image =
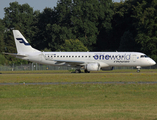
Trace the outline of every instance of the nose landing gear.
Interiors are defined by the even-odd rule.
[[[139,73],[141,68],[141,66],[137,66],[136,69],[137,67],[137,73]]]

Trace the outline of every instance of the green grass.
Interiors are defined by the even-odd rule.
[[[114,84],[72,84],[70,85],[14,85],[10,86],[8,85],[4,86],[0,85],[0,119],[5,120],[25,120],[29,119],[34,120],[74,120],[105,120],[127,120],[157,120],[157,84],[120,84],[122,85]],[[131,81],[135,82],[140,81],[157,81],[157,75],[155,70],[146,70],[140,73],[126,71],[125,73],[120,71],[99,73],[85,74],[79,74],[63,73],[65,74],[57,73],[42,73],[44,74],[35,73],[27,74],[29,73],[21,74],[23,73],[18,74],[16,73],[12,74],[8,73],[4,73],[0,75],[0,83],[7,82],[64,82],[76,82],[83,81],[81,82],[94,81]]]
[[[39,119],[70,119],[80,119],[84,120],[89,119],[89,120],[100,119],[104,120],[105,119],[148,119],[148,120],[157,118],[157,103],[156,105],[157,97],[157,85],[141,85],[137,84],[127,85],[129,84],[123,85],[103,85],[99,84],[91,85],[87,84],[85,85],[44,85],[40,86],[36,85],[32,85],[27,86],[23,85],[13,86],[1,86],[0,91],[0,101],[1,105],[0,110],[0,118],[4,120],[13,119],[11,120],[32,119],[32,120]]]
[[[136,82],[143,81],[156,81],[157,75],[157,74],[156,70],[144,70],[140,73],[136,73],[135,70],[127,70],[123,71],[119,70],[114,70],[116,71],[110,71],[98,73],[95,72],[91,73],[83,73],[79,74],[73,73],[64,73],[62,70],[62,74],[60,70],[58,73],[51,71],[37,71],[33,72],[29,71],[22,71],[22,73],[17,71],[12,74],[5,72],[1,74],[0,75],[0,83],[20,83],[27,82],[25,83],[32,82],[94,82],[115,81],[119,81],[128,82],[132,81]]]
[[[51,74],[54,73],[52,74],[57,73],[62,73],[62,74],[74,72],[74,70],[35,70],[33,71],[0,71],[1,74],[48,74],[49,73]],[[136,73],[137,70],[135,69],[114,69],[116,70],[112,70],[102,71],[103,70],[97,71],[91,71],[91,73],[128,73],[133,72],[131,73]],[[143,73],[148,72],[157,72],[157,69],[141,69],[142,74]],[[84,72],[83,69],[82,72]]]

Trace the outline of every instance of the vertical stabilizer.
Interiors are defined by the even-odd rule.
[[[35,52],[40,52],[40,51],[33,48],[31,46],[28,42],[20,32],[19,30],[13,30],[13,33],[16,46],[17,50],[18,55],[19,54],[23,54]]]

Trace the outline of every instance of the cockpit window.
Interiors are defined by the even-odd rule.
[[[146,55],[142,55],[139,57],[144,58],[149,57]]]

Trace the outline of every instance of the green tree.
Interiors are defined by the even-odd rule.
[[[4,39],[4,34],[5,28],[3,24],[3,22],[0,18],[0,52],[4,52],[5,48]]]
[[[6,28],[7,28],[6,34],[12,35],[12,29],[16,29],[20,30],[21,33],[24,34],[28,41],[31,43],[32,37],[33,39],[34,31],[33,32],[34,25],[33,27],[34,21],[34,17],[35,19],[34,15],[33,8],[28,5],[29,4],[25,4],[21,5],[17,3],[19,2],[12,2],[9,7],[4,8],[5,14],[5,16],[3,20]],[[8,39],[7,40],[7,37],[5,41],[9,44],[13,42],[13,37]],[[8,38],[8,35],[7,36]]]
[[[120,3],[114,3],[114,13],[112,23],[113,31],[112,33],[111,44],[112,42],[111,46],[112,50],[128,51],[129,50],[136,51],[140,51],[140,47],[135,40],[136,34],[137,36],[137,31],[135,23],[137,23],[137,20],[133,17],[132,16],[134,11],[133,9],[133,5],[136,5],[136,1],[134,0],[129,0],[125,1],[121,1]],[[134,48],[132,44],[132,48],[127,48],[128,46],[125,47],[125,43],[129,43],[127,42],[132,43],[135,45]],[[127,35],[131,36],[131,38],[130,39]],[[131,46],[128,44],[127,44],[127,45]]]
[[[48,48],[51,48],[51,50],[56,51],[58,48],[59,50],[60,45],[64,44],[65,40],[68,39],[72,38],[74,37],[70,37],[71,33],[71,29],[69,29],[65,26],[61,26],[56,24],[50,25],[52,24],[48,24],[47,27],[47,31],[49,34],[50,32],[49,37],[50,38],[48,44]]]
[[[112,28],[111,26],[111,22],[113,13],[112,6],[112,0],[90,0],[83,1],[77,0],[75,0],[72,11],[71,22],[73,26],[73,33],[75,33],[78,39],[84,43],[85,47],[86,45],[89,50],[94,50],[95,48],[94,49],[95,45],[97,47],[102,46],[102,42],[102,41],[106,41],[109,39],[104,39],[107,32],[108,31]],[[102,48],[104,47],[100,47]]]
[[[134,7],[134,13],[133,17],[137,19],[138,22],[136,24],[138,33],[136,37],[136,41],[141,44],[142,48],[141,50],[145,53],[152,57],[153,59],[157,61],[157,8],[157,1],[155,0],[141,0],[143,1],[138,1],[136,6],[132,6]]]
[[[47,8],[41,13],[40,17],[40,21],[44,21],[45,18],[47,18],[47,20],[43,26],[42,26],[45,31],[46,32],[42,32],[41,30],[43,41],[47,41],[45,47],[49,49],[50,47],[52,51],[57,51],[55,50],[59,49],[60,45],[64,44],[65,40],[68,39],[74,39],[76,38],[72,31],[71,21],[69,16],[71,15],[70,9],[71,9],[70,7],[72,3],[71,1],[67,0],[62,0],[58,1],[57,7],[56,7],[53,9]]]
[[[5,29],[3,23],[3,22],[0,18],[0,51],[1,53],[5,51],[4,37],[4,33]],[[6,61],[5,57],[3,56],[5,55],[0,54],[0,65],[5,63]]]
[[[121,38],[120,45],[118,51],[134,51],[138,49],[140,50],[139,47],[140,49],[139,44],[138,46],[134,39],[133,35],[129,30],[125,32],[124,32],[123,36]]]
[[[33,9],[27,4],[25,4],[21,5],[17,3],[19,2],[12,2],[9,7],[4,8],[5,14],[5,16],[3,20],[4,24],[6,29],[4,34],[5,48],[6,48],[5,51],[8,52],[12,53],[16,53],[16,49],[13,37],[12,31],[13,29],[17,29],[25,36],[27,40],[31,43],[31,41],[34,37],[35,33],[35,30],[33,29],[37,28],[34,26],[36,22],[36,14],[34,14]],[[8,56],[7,55],[7,59],[13,62],[18,62],[18,60],[12,57]]]
[[[49,8],[45,8],[42,13],[37,13],[36,18],[36,24],[37,28],[36,28],[37,30],[35,31],[36,33],[35,37],[32,42],[33,42],[33,45],[37,48],[41,50],[43,50],[47,48],[48,49],[54,50],[54,46],[52,42],[54,42],[51,40],[54,40],[53,37],[54,34],[52,32],[51,27],[49,27],[50,25],[55,23],[56,21],[55,15],[56,17],[56,15],[53,9]]]
[[[64,44],[65,40],[68,39],[79,39],[89,50],[93,50],[96,45],[98,37],[100,34],[99,38],[103,38],[101,37],[104,36],[104,32],[108,31],[112,28],[111,25],[111,21],[113,13],[112,7],[112,0],[105,0],[107,1],[101,0],[88,0],[84,1],[76,0],[73,1],[69,0],[59,0],[56,7],[53,10],[49,8],[44,9],[40,16],[40,20],[43,21],[45,20],[42,18],[47,18],[47,21],[44,23],[43,28],[46,33],[41,34],[44,42],[47,36],[48,37],[48,41],[46,44],[46,48],[50,48],[54,51],[58,49],[60,45]],[[109,39],[105,39],[106,41]]]
[[[60,48],[56,51],[88,51],[88,50],[84,45],[82,42],[77,39],[73,40],[74,39],[68,39],[70,40],[65,40],[65,43],[59,47]]]
[[[0,54],[0,65],[5,65],[3,64],[7,63],[7,61],[4,56],[5,55]]]

